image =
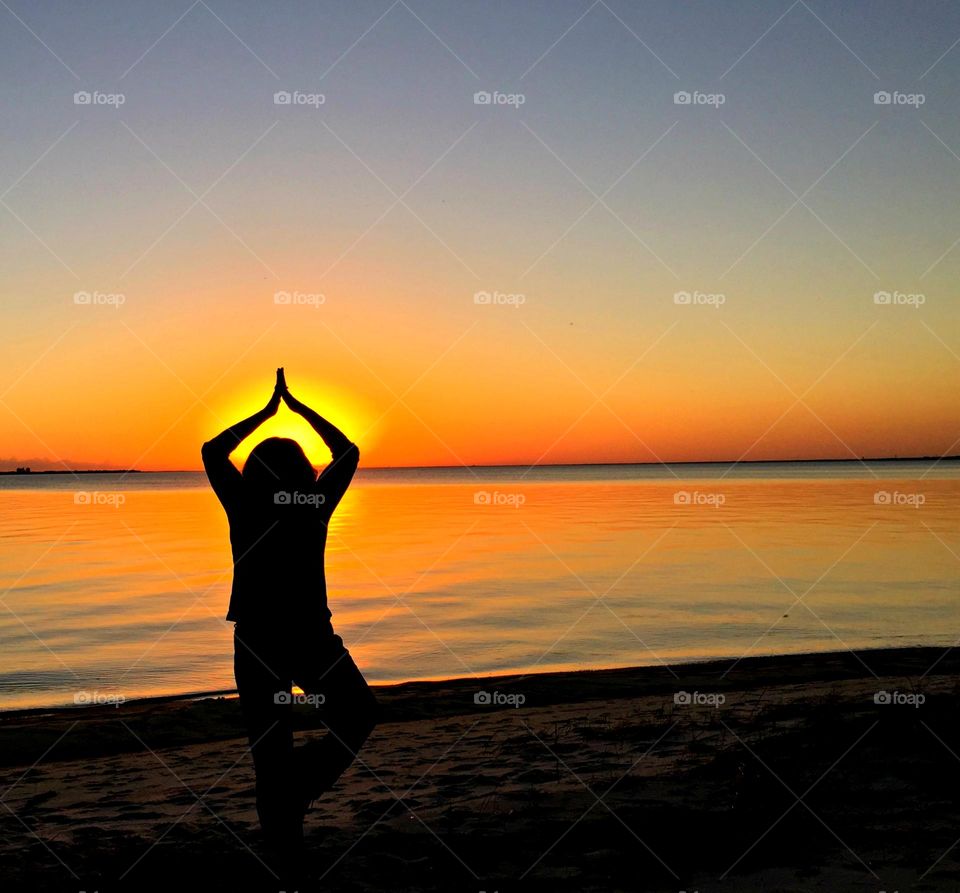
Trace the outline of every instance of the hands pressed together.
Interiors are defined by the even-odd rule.
[[[275,415],[282,400],[289,409],[304,418],[325,443],[341,469],[350,469],[351,477],[359,458],[359,449],[341,430],[310,407],[293,397],[287,387],[283,367],[277,369],[276,380],[272,396],[264,408],[229,427],[202,446],[205,468],[209,469],[217,460],[229,464],[228,455],[247,437],[269,418]],[[348,455],[352,458],[346,461]]]
[[[265,409],[271,416],[275,414],[279,408],[281,400],[293,411],[299,413],[304,405],[295,399],[289,391],[285,379],[284,368],[281,367],[276,370],[276,381],[273,393]]]

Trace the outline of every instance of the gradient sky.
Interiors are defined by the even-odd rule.
[[[475,2],[223,3],[12,3],[0,12],[0,269],[0,465],[198,468],[200,443],[268,399],[274,367],[285,365],[291,388],[360,442],[365,465],[759,459],[946,454],[959,452],[960,315],[956,286],[960,261],[960,10],[956,3],[773,3]],[[324,94],[321,107],[274,105],[278,90]],[[75,90],[124,95],[120,107],[73,104]],[[720,107],[674,104],[680,90],[724,94]],[[479,90],[524,95],[522,106],[473,104]],[[874,104],[880,90],[923,95],[923,106]],[[123,295],[123,306],[75,304],[76,292]],[[723,306],[676,304],[681,291],[723,295]],[[877,305],[877,291],[922,295],[924,304]],[[524,296],[520,306],[476,304],[479,291]],[[274,303],[277,291],[324,296],[320,305]],[[303,433],[286,414],[272,430]]]

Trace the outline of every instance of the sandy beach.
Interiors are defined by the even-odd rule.
[[[958,867],[960,748],[954,720],[960,660],[934,648],[758,658],[650,668],[413,683],[377,688],[386,715],[355,766],[307,818],[308,890],[955,890]],[[253,772],[235,698],[222,697],[4,715],[0,720],[3,804],[0,867],[4,890],[194,889],[212,877],[222,889],[282,889],[259,844],[253,801]],[[309,706],[298,708],[299,738],[320,734]]]

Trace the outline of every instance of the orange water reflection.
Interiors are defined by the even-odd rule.
[[[920,643],[951,644],[959,621],[957,480],[728,481],[524,482],[434,484],[356,483],[335,516],[327,553],[329,595],[335,625],[372,681],[652,663],[687,658]],[[0,662],[0,705],[4,707],[70,702],[75,692],[97,687],[134,696],[232,687],[231,625],[224,620],[231,579],[226,521],[212,493],[202,489],[124,491],[122,503],[75,504],[73,492],[3,492],[1,577],[7,609],[0,618],[5,647]],[[878,501],[877,492],[923,495],[923,505]],[[677,491],[691,493],[688,505],[677,501]]]

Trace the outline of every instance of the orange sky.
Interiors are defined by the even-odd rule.
[[[268,400],[274,367],[285,365],[291,390],[344,428],[368,466],[876,457],[960,453],[960,201],[960,120],[955,107],[960,51],[949,52],[960,12],[948,5],[916,14],[839,3],[824,22],[802,3],[779,17],[757,5],[642,5],[613,16],[604,5],[507,4],[494,16],[475,4],[440,4],[416,17],[402,3],[379,17],[364,4],[275,10],[239,3],[225,24],[200,6],[175,27],[164,4],[139,4],[119,20],[109,7],[35,5],[28,18],[42,42],[11,18],[0,36],[6,133],[0,144],[0,465],[197,469],[200,443]],[[924,89],[924,106],[875,103],[875,90]],[[485,89],[525,95],[523,105],[476,104],[474,94]],[[725,94],[720,106],[677,105],[677,90]],[[78,89],[125,95],[121,106],[74,103]],[[324,103],[276,105],[274,94],[323,91]],[[920,294],[923,304],[877,304],[876,292]],[[76,293],[124,296],[122,305],[74,303]],[[722,305],[675,302],[682,292],[722,295]],[[301,303],[275,303],[276,292],[324,296]],[[270,430],[308,436],[284,414]],[[314,438],[305,445],[318,465],[328,458]],[[523,297],[476,304],[477,292]]]
[[[199,443],[267,401],[276,364],[285,365],[291,391],[326,414],[359,444],[367,466],[716,460],[941,454],[957,448],[957,360],[905,309],[896,319],[873,307],[841,326],[825,319],[796,339],[771,314],[759,319],[755,307],[692,308],[652,300],[617,327],[583,307],[559,314],[536,293],[520,308],[475,305],[471,293],[414,305],[332,291],[320,307],[275,304],[268,287],[182,299],[176,312],[130,298],[120,309],[71,306],[45,331],[17,342],[5,360],[12,384],[0,407],[5,464],[28,462],[33,468],[56,467],[58,457],[77,467],[135,467],[147,470],[199,468]],[[244,446],[277,433],[301,438],[316,465],[328,461],[322,445],[302,421],[284,409]]]

